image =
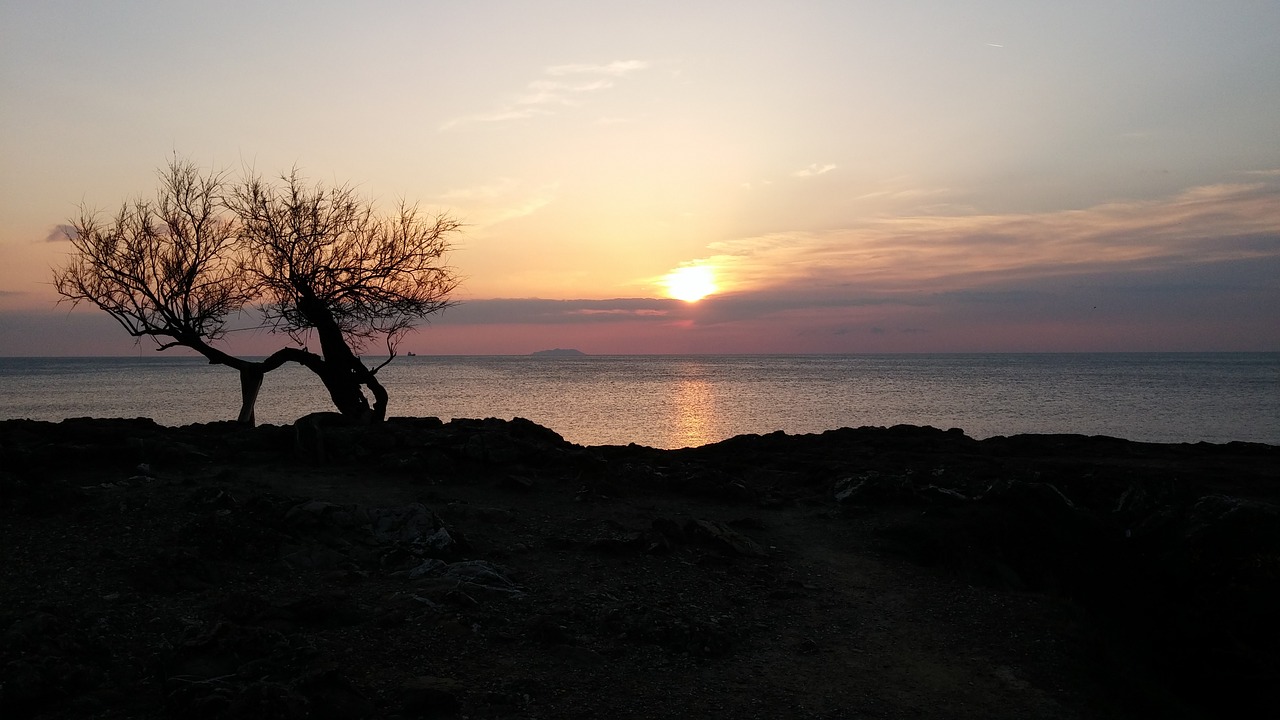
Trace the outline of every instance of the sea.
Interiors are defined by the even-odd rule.
[[[644,445],[659,448],[699,446],[743,434],[814,433],[834,428],[907,424],[961,429],[974,438],[1029,433],[1075,433],[1165,443],[1248,441],[1280,445],[1280,353],[1070,353],[1054,354],[689,355],[685,356],[399,356],[378,374],[391,395],[389,416],[529,419],[580,445]],[[55,421],[76,417],[146,417],[173,426],[236,418],[240,397],[238,373],[226,367],[209,365],[202,358],[151,353],[134,357],[66,358],[0,358],[0,417]],[[323,386],[308,370],[291,364],[267,375],[256,410],[259,424],[287,424],[310,412],[332,410]]]

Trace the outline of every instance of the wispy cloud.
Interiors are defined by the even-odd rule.
[[[795,171],[791,173],[792,176],[802,178],[818,176],[837,169],[837,165],[828,163],[820,165],[815,162],[806,167]]]
[[[553,183],[530,188],[514,178],[501,178],[493,182],[465,188],[453,189],[439,196],[438,202],[456,209],[460,215],[468,218],[469,228],[478,230],[529,215],[552,203],[558,194],[559,186]]]
[[[885,189],[862,194],[853,199],[858,200],[887,200],[891,201],[910,200],[917,200],[934,197],[944,197],[952,195],[953,191],[948,188],[925,188],[907,187],[899,189]]]
[[[454,119],[442,124],[440,130],[447,130],[464,125],[471,124],[510,121],[552,114],[548,109],[531,106],[523,107],[510,107],[488,113],[472,115]]]
[[[605,64],[567,64],[548,67],[545,71],[548,75],[556,76],[571,75],[603,75],[620,77],[630,73],[648,68],[650,64],[646,61],[630,60],[628,61],[616,61]]]
[[[809,166],[790,172],[788,177],[803,179],[811,178],[828,173],[839,168],[836,164],[829,163],[825,164],[812,163]],[[774,184],[774,179],[763,178],[752,181],[745,181],[741,183],[741,187],[749,190],[759,186],[768,186]]]
[[[646,61],[630,60],[599,64],[571,64],[552,66],[544,69],[543,76],[529,82],[524,90],[498,109],[451,119],[439,127],[443,131],[471,124],[511,121],[555,114],[558,108],[576,106],[582,103],[584,96],[613,88],[616,79],[649,67]]]

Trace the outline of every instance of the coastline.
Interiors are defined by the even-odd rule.
[[[689,450],[573,445],[529,421],[402,419],[377,428],[211,424],[170,428],[142,420],[0,421],[4,562],[0,710],[8,717],[161,717],[176,714],[357,717],[438,716],[674,717],[696,712],[721,716],[1138,717],[1156,713],[1195,717],[1263,707],[1280,632],[1272,615],[1280,597],[1280,447],[1250,443],[1160,445],[1099,436],[1027,435],[974,440],[959,432],[909,426],[739,437]]]

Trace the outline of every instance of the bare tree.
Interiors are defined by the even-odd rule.
[[[242,392],[241,422],[252,424],[257,396],[265,374],[287,362],[298,362],[317,374],[341,414],[363,422],[384,420],[389,397],[375,374],[395,357],[399,340],[417,322],[449,306],[457,278],[443,262],[459,223],[445,216],[425,218],[412,206],[401,204],[396,213],[384,217],[349,187],[306,187],[295,170],[274,186],[255,175],[234,183],[218,172],[202,173],[192,162],[175,157],[159,173],[161,183],[155,200],[127,201],[110,221],[84,209],[68,234],[74,249],[66,265],[53,273],[56,290],[71,303],[91,302],[112,316],[131,336],[154,338],[158,351],[182,345],[240,372]],[[271,330],[284,333],[301,346],[313,335],[319,340],[320,354],[298,346],[286,346],[260,362],[232,356],[216,345],[225,338],[229,317],[256,305]],[[374,339],[382,342],[389,358],[369,368],[359,355]],[[372,406],[365,396],[364,387],[374,395]]]
[[[459,222],[445,216],[423,217],[416,207],[402,202],[393,214],[381,216],[350,187],[308,186],[295,170],[273,185],[254,175],[235,185],[226,202],[237,217],[243,274],[266,301],[263,314],[273,327],[301,343],[314,333],[324,361],[310,366],[321,377],[341,413],[355,417],[385,418],[388,397],[375,374],[396,356],[399,340],[416,322],[451,305],[448,298],[458,283],[455,274],[441,263],[450,247],[448,237],[460,228]],[[359,355],[374,339],[383,342],[388,358],[376,367],[367,366]],[[371,407],[361,388],[368,388],[375,399]]]

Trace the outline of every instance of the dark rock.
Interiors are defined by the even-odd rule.
[[[253,509],[243,506],[229,493],[210,496],[204,507],[192,508],[190,517],[176,530],[174,542],[195,548],[201,559],[208,561],[234,560],[250,562],[265,562],[278,558],[283,536],[273,521],[266,521]]]
[[[297,456],[304,461],[319,464],[349,460],[352,454],[351,431],[355,425],[353,421],[336,412],[315,412],[299,418],[293,423],[294,437],[294,450]]]
[[[911,503],[917,499],[910,479],[906,476],[884,475],[874,470],[859,475],[840,478],[835,484],[833,492],[835,500],[839,503],[849,504],[886,503]]]
[[[285,683],[265,680],[261,680],[245,684],[235,695],[230,702],[227,713],[232,717],[241,718],[279,718],[284,720],[303,719],[311,716],[311,705],[306,698]]]
[[[12,472],[0,471],[0,513],[11,511],[31,516],[44,517],[61,514],[89,503],[91,497],[82,489],[55,477],[48,477],[46,473],[34,473],[31,478]]]
[[[427,577],[436,577],[443,573],[448,566],[448,564],[438,559],[433,558],[429,558],[424,560],[418,565],[408,571],[408,577],[411,579],[417,579]]]
[[[339,564],[344,559],[353,559],[354,546],[393,546],[405,557],[454,559],[470,547],[459,532],[446,528],[440,517],[420,503],[388,507],[372,507],[356,504],[339,504],[313,500],[292,506],[285,515],[285,523],[295,530],[307,532],[308,536],[331,548],[334,552],[326,552],[316,547],[288,550],[285,560],[300,567],[324,567]],[[391,559],[384,556],[384,565]]]
[[[624,555],[639,552],[647,546],[645,534],[633,531],[607,535],[595,538],[587,543],[587,549],[611,555]]]
[[[318,595],[310,595],[279,606],[281,610],[287,613],[299,625],[309,627],[329,628],[348,626],[358,624],[364,620],[365,613],[350,595],[341,590]]]
[[[1194,553],[1203,557],[1214,557],[1241,551],[1262,556],[1273,556],[1280,553],[1280,506],[1269,503],[1222,495],[1210,495],[1201,498],[1193,504],[1189,512],[1186,540]]]
[[[560,435],[551,430],[521,418],[513,418],[510,422],[490,418],[482,420],[455,419],[445,427],[445,431],[454,435],[457,439],[456,451],[467,460],[485,465],[541,465],[566,461],[573,455],[572,448]]]
[[[632,643],[643,644],[656,644],[671,652],[701,657],[715,657],[725,654],[733,643],[733,637],[718,620],[707,620],[681,615],[645,604],[628,603],[605,609],[600,620],[602,627],[613,637]]]
[[[56,678],[50,676],[28,660],[18,659],[10,662],[0,670],[0,708],[6,716],[21,717],[38,714],[43,708],[53,705],[63,692]]]
[[[688,536],[696,538],[723,551],[742,556],[753,557],[763,557],[767,554],[760,545],[723,523],[716,521],[695,519],[688,522],[685,527],[685,531]]]
[[[548,644],[561,644],[568,643],[571,639],[568,629],[563,623],[564,619],[558,616],[541,614],[535,616],[529,620],[526,626],[526,635],[537,642]]]
[[[372,701],[356,688],[346,676],[334,669],[322,669],[308,672],[294,683],[294,691],[305,698],[310,713],[309,717],[319,720],[352,720],[373,716],[376,710]]]
[[[494,523],[507,523],[512,522],[515,518],[515,512],[503,508],[489,507],[481,507],[475,509],[475,516],[484,521]]]
[[[487,561],[474,560],[451,563],[444,569],[443,576],[452,579],[514,594],[521,593],[520,588],[508,578],[506,574],[497,566]]]
[[[502,479],[502,486],[510,489],[524,491],[532,490],[536,487],[536,483],[532,478],[522,475],[505,475]]]
[[[332,548],[317,544],[311,544],[300,547],[291,547],[283,550],[281,559],[288,565],[295,568],[316,569],[332,569],[347,566],[354,566],[352,558],[348,555]]]
[[[169,678],[187,682],[222,677],[242,672],[250,663],[284,658],[292,649],[289,640],[281,633],[264,628],[221,621],[211,627],[206,626],[196,627],[186,632],[172,652],[172,656],[166,666]]]
[[[203,590],[211,587],[218,581],[219,573],[216,564],[202,558],[199,551],[190,547],[176,546],[158,548],[152,551],[150,557],[132,566],[128,571],[128,579],[133,587],[141,591],[168,594]]]
[[[370,508],[362,512],[358,505],[352,512],[353,524],[358,523],[366,518],[374,540],[381,543],[407,542],[417,544],[425,549],[440,552],[448,550],[453,542],[437,516],[419,502],[407,505],[387,508]]]
[[[655,518],[651,524],[653,531],[674,544],[679,545],[686,543],[687,539],[684,529],[677,521],[666,518]]]
[[[915,491],[916,497],[927,503],[939,505],[955,505],[967,503],[974,499],[957,490],[932,484],[922,487]]]
[[[454,679],[430,676],[420,676],[405,681],[400,687],[401,705],[401,712],[408,717],[439,718],[452,716],[460,710],[459,696],[465,688],[464,684]]]

